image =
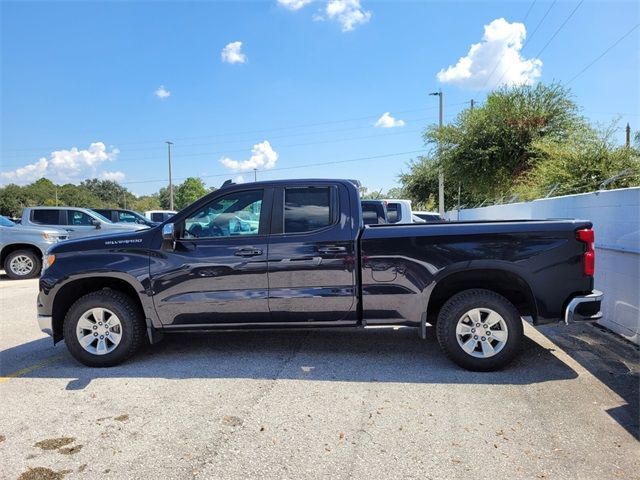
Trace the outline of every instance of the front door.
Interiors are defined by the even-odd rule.
[[[70,239],[74,239],[102,233],[94,224],[95,219],[84,212],[77,210],[69,209],[71,210],[67,210],[67,224],[63,227],[68,233]]]
[[[273,322],[318,322],[356,324],[356,266],[355,237],[349,217],[340,212],[350,212],[348,193],[344,186],[330,183],[319,183],[312,186],[287,187],[275,190],[269,253],[269,306]]]
[[[267,264],[268,244],[268,226],[272,195],[269,189],[251,189],[222,194],[204,205],[177,217],[174,226],[179,237],[172,248],[164,248],[159,258],[152,258],[150,268],[156,309],[163,324],[176,328],[200,327],[209,325],[255,323],[269,320]]]

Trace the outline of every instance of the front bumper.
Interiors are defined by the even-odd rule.
[[[39,327],[41,331],[49,335],[49,336],[53,336],[52,316],[40,315],[38,315],[37,318]]]
[[[601,302],[603,298],[603,293],[595,289],[591,294],[578,296],[572,298],[567,305],[564,315],[564,323],[567,324],[579,321],[590,321],[599,320],[603,315],[601,309]]]

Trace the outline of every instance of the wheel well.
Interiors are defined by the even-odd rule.
[[[86,294],[104,289],[110,289],[122,292],[130,297],[136,304],[142,315],[144,311],[138,294],[134,287],[124,280],[106,277],[80,279],[71,282],[62,287],[55,297],[52,309],[52,318],[54,338],[55,343],[63,338],[63,324],[66,314],[75,301]]]
[[[430,297],[427,312],[427,321],[432,324],[436,322],[439,311],[446,301],[455,294],[468,289],[479,288],[493,291],[503,296],[513,304],[522,316],[531,316],[535,322],[537,314],[536,304],[528,284],[519,275],[503,270],[482,269],[455,273],[446,277],[437,284]]]
[[[0,265],[4,268],[4,263],[9,254],[18,250],[28,250],[32,252],[41,260],[42,254],[39,248],[33,245],[29,244],[11,244],[3,248],[0,254]]]

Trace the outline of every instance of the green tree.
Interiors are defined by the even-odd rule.
[[[207,189],[204,183],[200,178],[192,177],[188,177],[183,183],[177,186],[174,193],[175,197],[175,205],[177,209],[181,209],[187,206],[203,196],[207,194]]]
[[[553,190],[555,196],[597,190],[607,181],[606,188],[621,188],[640,185],[640,151],[637,147],[616,146],[613,141],[615,131],[614,127],[601,131],[586,127],[577,130],[561,142],[553,142],[546,138],[535,141],[532,145],[531,152],[537,160],[531,170],[522,176],[515,189],[521,199],[531,199],[543,197]]]
[[[487,199],[497,199],[508,194],[518,179],[532,169],[540,158],[533,153],[532,143],[545,139],[550,142],[562,142],[575,131],[585,126],[586,122],[579,114],[578,108],[567,89],[557,84],[548,85],[538,84],[534,86],[503,87],[489,94],[485,103],[473,109],[467,109],[460,113],[454,122],[441,128],[433,125],[427,128],[424,137],[426,143],[431,146],[430,154],[415,161],[410,166],[410,171],[401,176],[401,180],[414,202],[425,201],[437,191],[437,172],[441,167],[445,176],[445,188],[447,209],[456,205],[458,184],[462,185],[464,203],[477,203]],[[422,185],[428,181],[430,185]]]
[[[20,217],[24,207],[29,206],[29,201],[26,192],[24,188],[15,184],[9,184],[4,187],[0,188],[0,214],[3,215],[13,217]]]
[[[135,198],[126,188],[111,180],[103,180],[94,178],[85,180],[80,183],[79,187],[88,191],[95,197],[100,199],[100,205],[91,205],[93,206],[116,207],[123,207],[126,205],[131,205]]]

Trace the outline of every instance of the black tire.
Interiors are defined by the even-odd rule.
[[[38,277],[40,273],[42,265],[42,262],[40,258],[37,254],[30,250],[22,249],[24,250],[17,250],[12,252],[5,258],[4,267],[6,273],[8,277],[15,280],[22,279],[29,279]],[[14,271],[11,266],[13,260],[21,256],[28,257],[34,267],[27,273],[22,273]]]
[[[511,362],[520,351],[523,337],[523,329],[522,320],[519,313],[512,303],[502,296],[490,290],[478,289],[469,289],[461,292],[451,297],[440,310],[436,327],[437,339],[444,353],[459,366],[472,371],[494,371],[502,368]],[[492,356],[485,358],[478,358],[465,351],[459,343],[456,331],[458,323],[467,312],[477,308],[492,310],[501,316],[507,328],[507,338],[501,350]],[[483,350],[482,345],[477,343],[478,355]],[[463,337],[463,341],[469,337]]]
[[[77,300],[68,311],[64,320],[63,330],[65,343],[72,356],[82,364],[92,367],[108,367],[117,365],[125,361],[138,351],[145,340],[146,328],[143,316],[138,305],[128,296],[121,292],[109,289],[104,289],[86,295]],[[93,354],[83,348],[76,335],[76,328],[83,314],[93,308],[105,308],[113,312],[120,320],[122,336],[120,342],[113,351],[102,355]]]

